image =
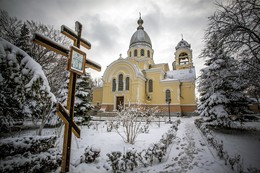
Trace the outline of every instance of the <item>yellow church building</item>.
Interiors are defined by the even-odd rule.
[[[170,111],[175,113],[184,114],[191,113],[196,110],[195,87],[195,78],[196,80],[195,69],[192,60],[192,50],[189,43],[182,39],[175,48],[175,59],[171,66],[173,70],[169,70],[168,63],[164,63],[154,64],[154,51],[152,47],[152,43],[150,38],[143,26],[143,21],[140,16],[138,23],[137,31],[132,35],[126,59],[121,57],[121,56],[107,67],[103,75],[103,86],[94,88],[93,91],[93,105],[100,107],[100,111],[105,112],[112,112],[118,110],[121,104],[124,107],[130,105],[156,106],[163,112],[168,112],[168,104],[170,104]]]

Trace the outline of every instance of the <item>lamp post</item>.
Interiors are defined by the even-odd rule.
[[[168,107],[169,119],[169,123],[171,123],[170,110],[170,108],[171,98],[166,98],[166,103],[168,103]]]

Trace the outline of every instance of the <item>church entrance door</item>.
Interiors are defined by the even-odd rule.
[[[116,109],[120,111],[121,111],[122,107],[123,109],[124,103],[124,96],[119,96],[117,97],[116,98]]]

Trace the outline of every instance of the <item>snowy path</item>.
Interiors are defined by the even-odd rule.
[[[201,133],[194,124],[194,118],[182,118],[181,123],[178,128],[180,129],[177,132],[177,136],[172,145],[171,151],[169,153],[164,163],[159,164],[145,169],[141,169],[136,172],[140,172],[169,173],[182,173],[186,172],[199,173],[205,172],[220,173],[228,173],[233,172],[229,167],[225,165],[223,161],[219,159],[216,155],[216,151],[211,147],[207,145],[207,143]]]

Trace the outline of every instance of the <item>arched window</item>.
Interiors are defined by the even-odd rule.
[[[184,52],[183,52],[179,54],[179,63],[180,65],[187,64],[189,61],[188,54]]]
[[[126,77],[126,84],[125,82],[126,87],[125,90],[129,91],[129,82],[130,78],[128,77]]]
[[[149,59],[150,57],[150,52],[151,51],[147,50],[147,55]]]
[[[112,84],[112,91],[115,92],[116,90],[116,79],[113,79]]]
[[[119,74],[118,81],[118,91],[123,91],[123,74]]]
[[[141,49],[141,56],[144,56],[144,49]]]
[[[130,50],[129,56],[132,57],[131,51]]]
[[[165,94],[166,100],[166,102],[169,103],[171,102],[171,92],[168,88],[166,91],[166,96]]]
[[[137,50],[135,48],[134,53],[135,58],[137,55]]]
[[[153,92],[153,80],[150,79],[148,82],[148,92]]]

